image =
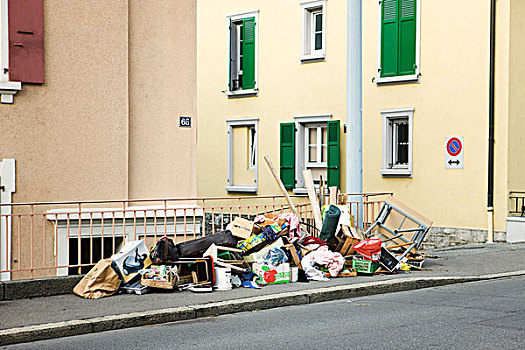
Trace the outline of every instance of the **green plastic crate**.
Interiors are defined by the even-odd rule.
[[[379,263],[377,262],[367,260],[363,260],[353,259],[352,262],[352,267],[355,268],[358,273],[366,273],[371,274],[375,272],[379,267]]]

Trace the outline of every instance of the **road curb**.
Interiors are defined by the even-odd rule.
[[[404,291],[461,283],[511,277],[525,275],[525,270],[512,272],[477,276],[449,277],[414,277],[321,288],[275,294],[197,305],[106,316],[82,320],[76,320],[0,330],[0,345],[5,345],[70,336],[156,324],[195,319],[212,316],[223,315],[256,310],[261,310],[281,307],[314,303],[372,295]]]

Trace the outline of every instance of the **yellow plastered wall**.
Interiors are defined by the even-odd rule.
[[[525,107],[525,88],[523,84],[525,77],[525,67],[523,64],[523,58],[525,54],[525,43],[523,40],[523,34],[525,27],[525,2],[517,0],[511,0],[510,23],[509,86],[509,157],[508,168],[509,176],[508,183],[509,191],[525,191],[525,163],[523,160],[523,150],[525,150],[525,126],[523,114]]]
[[[346,1],[327,1],[326,10],[326,62],[301,64],[301,1],[283,1],[278,3],[273,1],[235,0],[222,1],[200,0],[197,5],[198,38],[197,45],[198,67],[198,87],[197,109],[199,126],[197,139],[198,169],[197,187],[199,196],[226,196],[227,166],[227,119],[246,118],[258,118],[258,195],[281,194],[263,158],[268,154],[277,172],[279,165],[279,123],[284,122],[294,122],[294,116],[332,114],[332,120],[341,119],[341,163],[346,158],[343,129],[346,113]],[[225,92],[228,88],[229,33],[227,16],[259,10],[257,27],[258,37],[258,97],[228,99]],[[345,172],[343,165],[340,184],[344,184]]]
[[[433,220],[435,226],[444,226],[486,229],[488,134],[489,46],[490,3],[473,0],[458,1],[445,0],[441,1],[421,1],[420,82],[391,85],[378,85],[371,80],[377,73],[378,39],[378,4],[373,1],[363,1],[363,179],[365,191],[393,191],[396,197]],[[504,229],[506,212],[507,146],[508,46],[508,1],[498,1],[496,83],[496,112],[495,199],[496,229]],[[389,178],[381,176],[383,131],[381,111],[396,108],[414,108],[413,125],[413,178]],[[446,170],[444,166],[445,156],[445,139],[449,136],[464,136],[464,170]]]

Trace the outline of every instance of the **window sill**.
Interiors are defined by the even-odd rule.
[[[226,186],[226,191],[230,193],[250,193],[257,194],[257,186],[252,186],[235,185],[231,186]]]
[[[405,83],[419,83],[419,74],[413,74],[415,75],[398,76],[392,77],[382,78],[378,76],[375,79],[375,83],[378,85],[386,84]]]
[[[381,169],[380,174],[384,177],[412,177],[412,170],[410,169]]]
[[[300,57],[301,62],[302,64],[307,63],[322,62],[326,60],[325,54],[312,54],[310,55],[304,55]]]
[[[0,82],[0,102],[4,104],[12,104],[13,102],[13,97],[16,93],[22,89],[22,87],[21,82],[1,81]]]
[[[293,191],[294,194],[297,195],[303,195],[308,194],[307,189],[305,188],[294,188]]]
[[[233,98],[250,97],[257,96],[258,94],[258,89],[250,89],[246,90],[228,91],[226,93],[228,97],[229,98]]]

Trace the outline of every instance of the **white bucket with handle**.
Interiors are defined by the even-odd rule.
[[[214,268],[215,272],[215,280],[214,289],[221,291],[222,290],[231,290],[232,288],[231,269],[229,268],[220,267],[216,267]]]

